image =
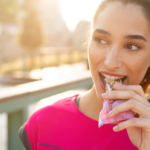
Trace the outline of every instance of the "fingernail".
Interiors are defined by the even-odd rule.
[[[121,88],[122,86],[122,84],[115,84],[116,89],[117,88]]]
[[[103,93],[102,96],[104,97],[109,95],[108,91],[105,92],[107,93]]]
[[[112,110],[108,113],[108,117],[111,117],[112,115]]]
[[[114,131],[118,130],[118,125],[114,127],[113,128]]]

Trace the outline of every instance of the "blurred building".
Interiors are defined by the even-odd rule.
[[[21,55],[21,53],[20,49],[17,44],[12,34],[7,31],[3,31],[0,35],[0,64],[5,63],[7,62],[15,59]]]
[[[69,31],[69,30],[65,22],[62,17],[61,13],[60,12],[60,0],[40,0],[36,2],[36,0],[31,0],[35,6],[36,7],[40,10],[40,19],[43,26],[45,38],[45,42],[43,46],[46,47],[51,47],[76,46],[83,46],[83,44],[86,40],[88,36],[89,29],[90,23],[87,21],[81,21],[78,23],[74,32]],[[9,28],[11,27],[11,32],[7,30],[6,32],[2,33],[2,20],[0,20],[0,48],[0,52],[1,54],[0,59],[0,63],[2,62],[6,62],[10,60],[13,60],[20,56],[24,52],[22,48],[20,47],[19,43],[16,42],[16,37],[18,41],[18,35],[22,26],[23,22],[23,19],[22,19],[24,15],[23,10],[19,9],[19,13],[15,13],[20,16],[19,17],[19,24],[13,24],[13,22]],[[24,5],[26,1],[24,0],[18,0],[18,2],[22,5]],[[9,25],[5,24],[5,27]],[[8,23],[10,24],[9,21],[8,19]]]
[[[90,22],[86,21],[82,20],[84,21],[80,21],[77,25],[75,30],[73,34],[74,38],[73,41],[73,45],[84,46],[87,42],[89,37],[90,31]]]
[[[14,34],[15,36],[18,32],[19,31],[17,26],[18,20],[18,16],[20,8],[20,5],[19,0],[8,0],[6,1],[0,1],[0,55],[0,64],[3,63],[8,62],[8,61],[16,59],[20,54],[20,50],[15,40]]]

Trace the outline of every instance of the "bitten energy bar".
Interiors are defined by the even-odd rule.
[[[127,120],[134,117],[134,113],[131,111],[127,111],[120,113],[114,117],[113,118],[109,118],[108,115],[109,112],[117,105],[122,103],[126,101],[127,100],[104,100],[103,105],[103,109],[101,111],[99,115],[99,127],[100,127],[104,124],[116,124],[123,121]],[[111,80],[111,81],[106,78],[105,77],[106,87],[106,91],[110,92],[110,91],[114,90],[114,85],[115,83],[120,84],[122,84],[121,78],[119,81]]]

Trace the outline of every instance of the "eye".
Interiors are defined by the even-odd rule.
[[[138,51],[141,47],[135,44],[128,44],[124,47],[131,51]]]
[[[98,38],[93,39],[100,44],[104,44],[102,45],[107,44],[106,40],[103,39],[98,37]]]

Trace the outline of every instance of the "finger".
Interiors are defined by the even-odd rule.
[[[105,99],[110,100],[115,99],[119,99],[117,100],[121,99],[125,100],[134,99],[139,102],[145,105],[149,105],[150,104],[146,101],[145,100],[145,99],[133,91],[120,91],[114,90],[116,91],[111,91],[111,92],[106,94],[102,94],[102,97]]]
[[[131,119],[130,119],[126,121],[119,123],[117,126],[113,127],[114,132],[115,131],[119,131],[132,127],[136,127],[145,128],[143,129],[147,130],[147,132],[150,132],[150,128],[148,128],[150,124],[150,119],[148,118],[133,118]]]
[[[108,117],[113,117],[122,112],[124,112],[130,110],[134,112],[139,114],[140,116],[145,117],[150,117],[150,108],[149,108],[142,104],[134,100],[130,100],[128,101],[127,101],[114,107],[110,113],[109,112]]]
[[[133,91],[142,97],[146,100],[146,98],[145,94],[141,85],[123,85],[119,86],[121,85],[117,86],[117,84],[115,84],[114,88],[118,90],[122,90]]]

